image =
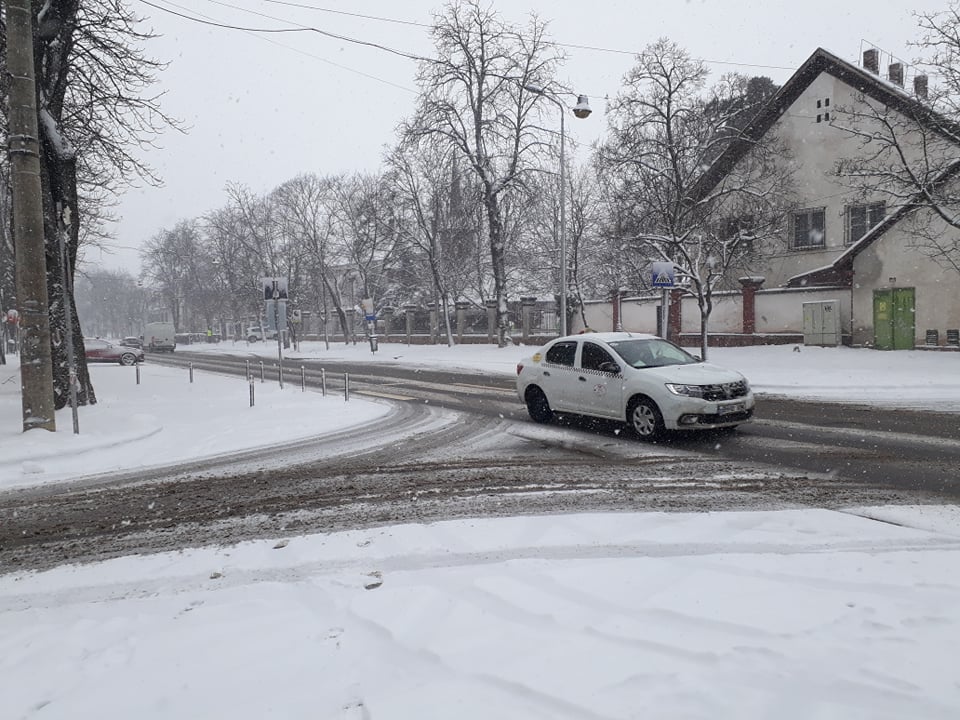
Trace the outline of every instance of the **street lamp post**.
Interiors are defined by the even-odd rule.
[[[560,336],[566,336],[568,331],[567,314],[568,268],[567,261],[566,220],[565,133],[565,114],[566,106],[552,94],[541,88],[525,84],[524,89],[548,99],[558,106],[560,113],[560,168],[559,172],[560,192],[560,324]],[[575,116],[582,119],[587,117],[592,113],[587,96],[579,94],[577,103],[572,109]]]

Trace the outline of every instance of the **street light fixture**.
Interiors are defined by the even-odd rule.
[[[565,111],[567,107],[553,94],[542,88],[531,85],[523,85],[524,89],[552,101],[560,110],[560,201],[560,332],[560,336],[567,336],[567,292],[568,288],[567,259],[566,224],[565,136]],[[571,109],[577,118],[583,119],[589,116],[592,112],[586,95],[578,95],[578,103]]]

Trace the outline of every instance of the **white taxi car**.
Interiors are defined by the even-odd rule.
[[[559,338],[550,342],[517,366],[517,390],[533,421],[548,423],[556,413],[569,413],[623,421],[642,439],[654,439],[668,430],[732,427],[749,419],[753,413],[755,402],[747,380],[740,373],[704,362],[668,341],[653,335],[622,332],[584,334]]]

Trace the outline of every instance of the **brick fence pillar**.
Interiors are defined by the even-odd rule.
[[[739,278],[742,288],[742,332],[745,334],[754,334],[756,331],[756,303],[755,296],[760,287],[766,279],[762,277],[745,277]]]
[[[418,306],[412,305],[405,305],[403,309],[405,314],[405,325],[406,343],[410,345],[414,329],[414,324],[415,312]]]
[[[394,314],[394,307],[386,306],[381,309],[380,314],[383,320],[384,336],[384,342],[390,343],[391,328]]]
[[[669,292],[668,323],[669,333],[668,338],[679,345],[682,323],[682,299],[684,290],[674,289]]]
[[[455,304],[456,313],[457,343],[462,344],[467,322],[467,317],[466,313],[470,306],[470,303],[465,301],[457,301]]]
[[[533,316],[533,312],[535,308],[537,299],[535,296],[521,296],[521,332],[522,342],[526,344],[531,334]]]
[[[622,303],[624,290],[618,289],[611,292],[612,314],[612,331],[623,331],[622,312]]]
[[[488,342],[491,343],[497,342],[498,333],[497,322],[497,300],[488,300],[485,302],[487,313],[488,333]]]
[[[437,344],[439,341],[439,325],[440,317],[438,304],[432,302],[427,305],[429,313],[429,319],[430,341],[431,344]]]

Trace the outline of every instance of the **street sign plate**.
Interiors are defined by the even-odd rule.
[[[654,262],[652,265],[652,279],[651,283],[653,287],[666,288],[671,288],[675,287],[675,282],[676,272],[675,265],[671,262]]]

